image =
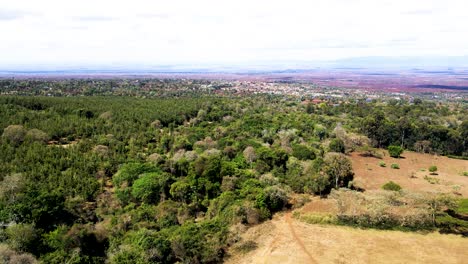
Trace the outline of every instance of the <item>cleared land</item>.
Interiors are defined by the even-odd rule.
[[[466,263],[468,256],[468,239],[453,235],[443,235],[436,233],[424,234],[394,231],[365,230],[339,226],[306,224],[291,217],[291,213],[274,216],[274,219],[249,229],[243,236],[244,241],[251,240],[257,242],[258,248],[245,254],[237,252],[231,252],[232,256],[228,259],[226,263],[322,263]]]
[[[276,216],[271,220],[249,229],[242,235],[243,242],[254,241],[257,245],[256,249],[244,254],[231,249],[231,256],[226,263],[368,263],[467,263],[468,255],[468,239],[460,236],[440,234],[436,232],[425,234],[421,233],[364,229],[330,225],[307,224],[292,217],[292,212],[287,212]],[[462,175],[463,171],[468,171],[468,161],[406,151],[401,159],[390,158],[387,152],[382,150],[385,154],[383,158],[364,157],[355,152],[350,155],[355,173],[355,179],[361,187],[367,190],[377,190],[388,181],[394,181],[405,189],[420,192],[456,192],[463,196],[468,198],[468,177]],[[337,209],[335,200],[315,198],[296,211],[304,213],[324,214],[335,213]],[[432,164],[438,167],[437,175],[431,175],[428,169]],[[430,183],[425,176],[437,179],[438,183]],[[397,163],[401,169],[391,169],[391,163]],[[381,167],[379,162],[384,162],[387,166]],[[453,186],[459,186],[458,190]]]
[[[415,191],[434,192],[459,192],[463,197],[468,197],[468,176],[462,176],[463,172],[468,171],[468,160],[453,159],[442,156],[431,155],[405,151],[400,159],[390,157],[387,152],[382,150],[381,152],[385,153],[384,157],[380,159],[372,157],[364,157],[359,153],[351,153],[350,157],[352,161],[353,169],[355,173],[355,180],[359,186],[367,190],[371,190],[380,189],[382,185],[390,181],[394,181],[404,189]],[[438,168],[437,175],[431,175],[427,168],[434,165]],[[439,182],[431,184],[425,177],[426,176],[434,179]],[[392,169],[390,165],[394,163],[398,164],[401,169]],[[378,164],[383,161],[386,166],[382,167]]]

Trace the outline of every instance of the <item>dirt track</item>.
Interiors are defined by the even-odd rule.
[[[294,240],[299,246],[302,250],[309,258],[310,263],[316,263],[312,255],[305,246],[301,239],[297,234],[294,227],[292,218],[291,217],[291,212],[288,212],[284,217],[288,225],[290,231],[294,239]]]

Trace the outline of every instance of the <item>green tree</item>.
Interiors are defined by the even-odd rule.
[[[292,150],[293,148],[293,152],[292,155],[297,158],[301,160],[311,160],[315,159],[315,153],[310,149],[306,146],[302,145],[293,145]]]
[[[348,182],[352,180],[354,175],[351,162],[344,154],[340,153],[335,153],[331,152],[326,154],[324,160],[324,164],[323,171],[334,181],[336,190],[340,186],[348,186]]]
[[[5,128],[2,137],[6,138],[8,141],[16,145],[17,145],[23,142],[25,138],[27,131],[22,125],[9,125],[9,126]]]
[[[25,139],[28,140],[44,143],[47,143],[49,139],[49,138],[48,134],[41,130],[37,129],[30,129],[26,134]]]
[[[345,152],[345,145],[343,141],[343,140],[336,138],[331,140],[329,146],[330,152],[346,153]]]
[[[133,183],[132,190],[132,196],[138,200],[147,203],[158,203],[161,199],[165,199],[167,190],[170,185],[170,175],[166,173],[153,172],[151,173],[147,173],[141,174],[139,178]]]

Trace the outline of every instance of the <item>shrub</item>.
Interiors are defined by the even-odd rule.
[[[388,151],[390,156],[395,158],[399,158],[400,156],[403,152],[403,148],[399,147],[401,146],[396,146],[392,145],[388,147]]]
[[[460,199],[458,203],[458,206],[456,210],[457,213],[466,214],[468,214],[468,199],[466,198],[464,199]]]
[[[389,191],[399,191],[401,190],[401,186],[396,183],[392,181],[390,181],[388,182],[382,186],[382,189]]]
[[[35,229],[32,225],[28,224],[16,224],[10,226],[6,229],[6,233],[8,238],[8,242],[11,247],[15,250],[22,251],[30,251],[34,249],[35,243],[36,238],[37,240],[37,233]]]
[[[21,253],[17,252],[10,248],[5,244],[0,244],[0,263],[4,263],[6,264],[10,263],[13,264],[19,263],[24,264],[33,264],[37,263],[37,261],[34,257],[34,256],[28,253]]]
[[[294,214],[293,217],[310,224],[338,224],[338,220],[337,216],[330,214]]]
[[[256,249],[257,249],[258,246],[256,242],[251,240],[247,240],[249,241],[242,242],[237,245],[236,244],[233,248],[234,250],[239,252],[243,254],[247,253]]]
[[[440,180],[439,182],[439,179],[432,177],[430,177],[426,175],[425,177],[424,175],[424,179],[426,180],[431,184],[439,184]]]
[[[329,148],[330,152],[334,152],[345,153],[345,145],[343,141],[343,140],[337,138],[330,141]]]
[[[433,165],[434,166],[430,166],[428,169],[430,173],[431,172],[432,175],[436,175],[437,174],[436,171],[438,170],[437,166]]]
[[[394,169],[400,169],[399,164],[393,163],[395,164],[391,164],[391,168]]]
[[[380,161],[379,164],[380,167],[386,167],[386,163],[382,161]]]

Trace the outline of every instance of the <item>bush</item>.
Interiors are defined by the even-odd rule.
[[[388,151],[390,156],[395,158],[399,158],[400,156],[403,152],[403,148],[402,148],[399,146],[394,146],[392,145],[388,147]]]
[[[392,181],[390,181],[388,182],[382,186],[382,189],[389,191],[399,191],[401,190],[401,186],[396,183]]]
[[[430,173],[431,172],[432,175],[438,174],[435,172],[438,170],[437,166],[433,165],[434,166],[430,166],[428,169]]]
[[[330,214],[294,214],[293,217],[307,223],[312,224],[338,224],[338,220],[337,216]]]
[[[35,229],[32,225],[28,224],[16,224],[9,226],[6,230],[9,245],[15,250],[22,251],[29,251],[33,250],[35,246],[35,242],[38,237],[37,233]]]
[[[379,166],[382,167],[386,167],[386,163],[382,161],[380,163],[379,161]]]
[[[239,252],[243,254],[247,253],[256,249],[257,249],[258,246],[256,242],[251,240],[249,240],[238,244],[233,247],[234,250]]]
[[[343,141],[343,140],[337,138],[330,141],[329,148],[330,152],[346,153],[345,152],[345,145]]]
[[[399,164],[393,163],[395,164],[391,164],[391,168],[394,169],[400,169]]]
[[[439,182],[439,179],[432,177],[430,177],[426,175],[425,177],[424,175],[424,179],[426,180],[431,184],[439,184],[440,180]]]
[[[4,244],[0,244],[0,263],[5,264],[33,264],[37,263],[37,261],[34,257],[34,256],[28,253],[20,253],[15,251]]]
[[[468,199],[466,198],[462,199],[461,198],[458,204],[458,208],[457,206],[456,212],[462,214],[468,214]]]

